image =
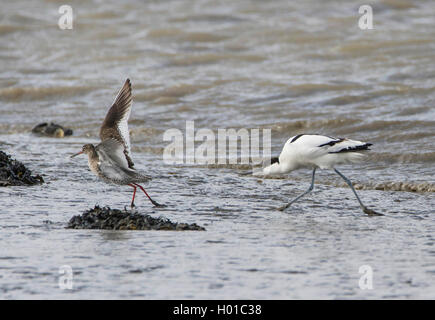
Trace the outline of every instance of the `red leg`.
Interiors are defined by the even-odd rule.
[[[131,205],[131,207],[134,207],[134,201],[137,187],[135,185],[131,184],[128,185],[134,188],[134,189]]]
[[[134,185],[140,188],[145,194],[149,199],[153,205],[160,207],[161,207],[165,206],[158,203],[152,199],[141,185],[133,183],[133,185]]]

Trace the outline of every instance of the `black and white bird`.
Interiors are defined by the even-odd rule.
[[[362,202],[355,190],[350,180],[334,167],[337,165],[347,163],[354,163],[359,162],[364,159],[365,155],[361,152],[367,151],[372,144],[364,142],[343,138],[335,138],[323,135],[311,134],[300,134],[290,138],[285,144],[279,157],[271,159],[271,164],[259,171],[252,173],[256,176],[265,175],[284,174],[300,168],[312,168],[312,178],[310,187],[303,193],[285,205],[278,209],[282,211],[286,209],[292,204],[313,190],[315,177],[316,168],[325,169],[333,169],[349,186],[355,195],[361,207],[366,214],[371,215],[383,215],[366,207]]]
[[[132,102],[132,98],[131,81],[127,79],[115,99],[104,120],[100,130],[100,137],[102,142],[95,146],[92,144],[85,144],[80,152],[71,156],[71,158],[83,153],[88,155],[88,165],[92,172],[107,183],[112,183],[120,185],[128,185],[134,188],[131,207],[134,207],[134,202],[137,186],[141,189],[149,199],[154,206],[162,206],[151,198],[145,190],[139,183],[148,182],[151,178],[135,169],[131,156],[130,141],[130,137],[128,127],[128,120],[131,112]]]

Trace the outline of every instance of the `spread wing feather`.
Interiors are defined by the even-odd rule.
[[[108,139],[113,139],[119,141],[122,145],[124,149],[123,152],[129,168],[133,168],[134,164],[131,158],[130,139],[128,127],[128,120],[131,112],[132,102],[132,96],[131,83],[129,79],[127,79],[116,97],[103,122],[100,132],[100,137],[103,142]]]

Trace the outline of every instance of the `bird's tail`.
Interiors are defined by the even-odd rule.
[[[136,180],[138,180],[135,182],[139,183],[143,183],[148,182],[152,180],[152,177],[147,175],[141,174],[140,173],[140,177],[139,175]]]
[[[340,154],[340,158],[341,158],[343,162],[348,162],[355,163],[362,162],[366,156],[365,151],[370,150],[369,148],[373,144],[364,142],[348,139],[343,139],[343,141],[331,147],[328,153],[331,154]]]
[[[349,139],[343,139],[341,142],[336,144],[328,149],[328,153],[350,153],[368,150],[370,150],[369,147],[373,145],[370,143],[363,142]]]

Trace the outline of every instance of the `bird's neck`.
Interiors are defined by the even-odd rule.
[[[281,163],[274,163],[269,166],[263,169],[263,174],[270,175],[276,174],[280,174],[287,173],[293,170],[294,170],[294,168],[287,165],[285,165]]]
[[[95,148],[92,148],[90,152],[88,153],[88,157],[89,161],[98,161],[99,159],[98,153],[96,152]]]

